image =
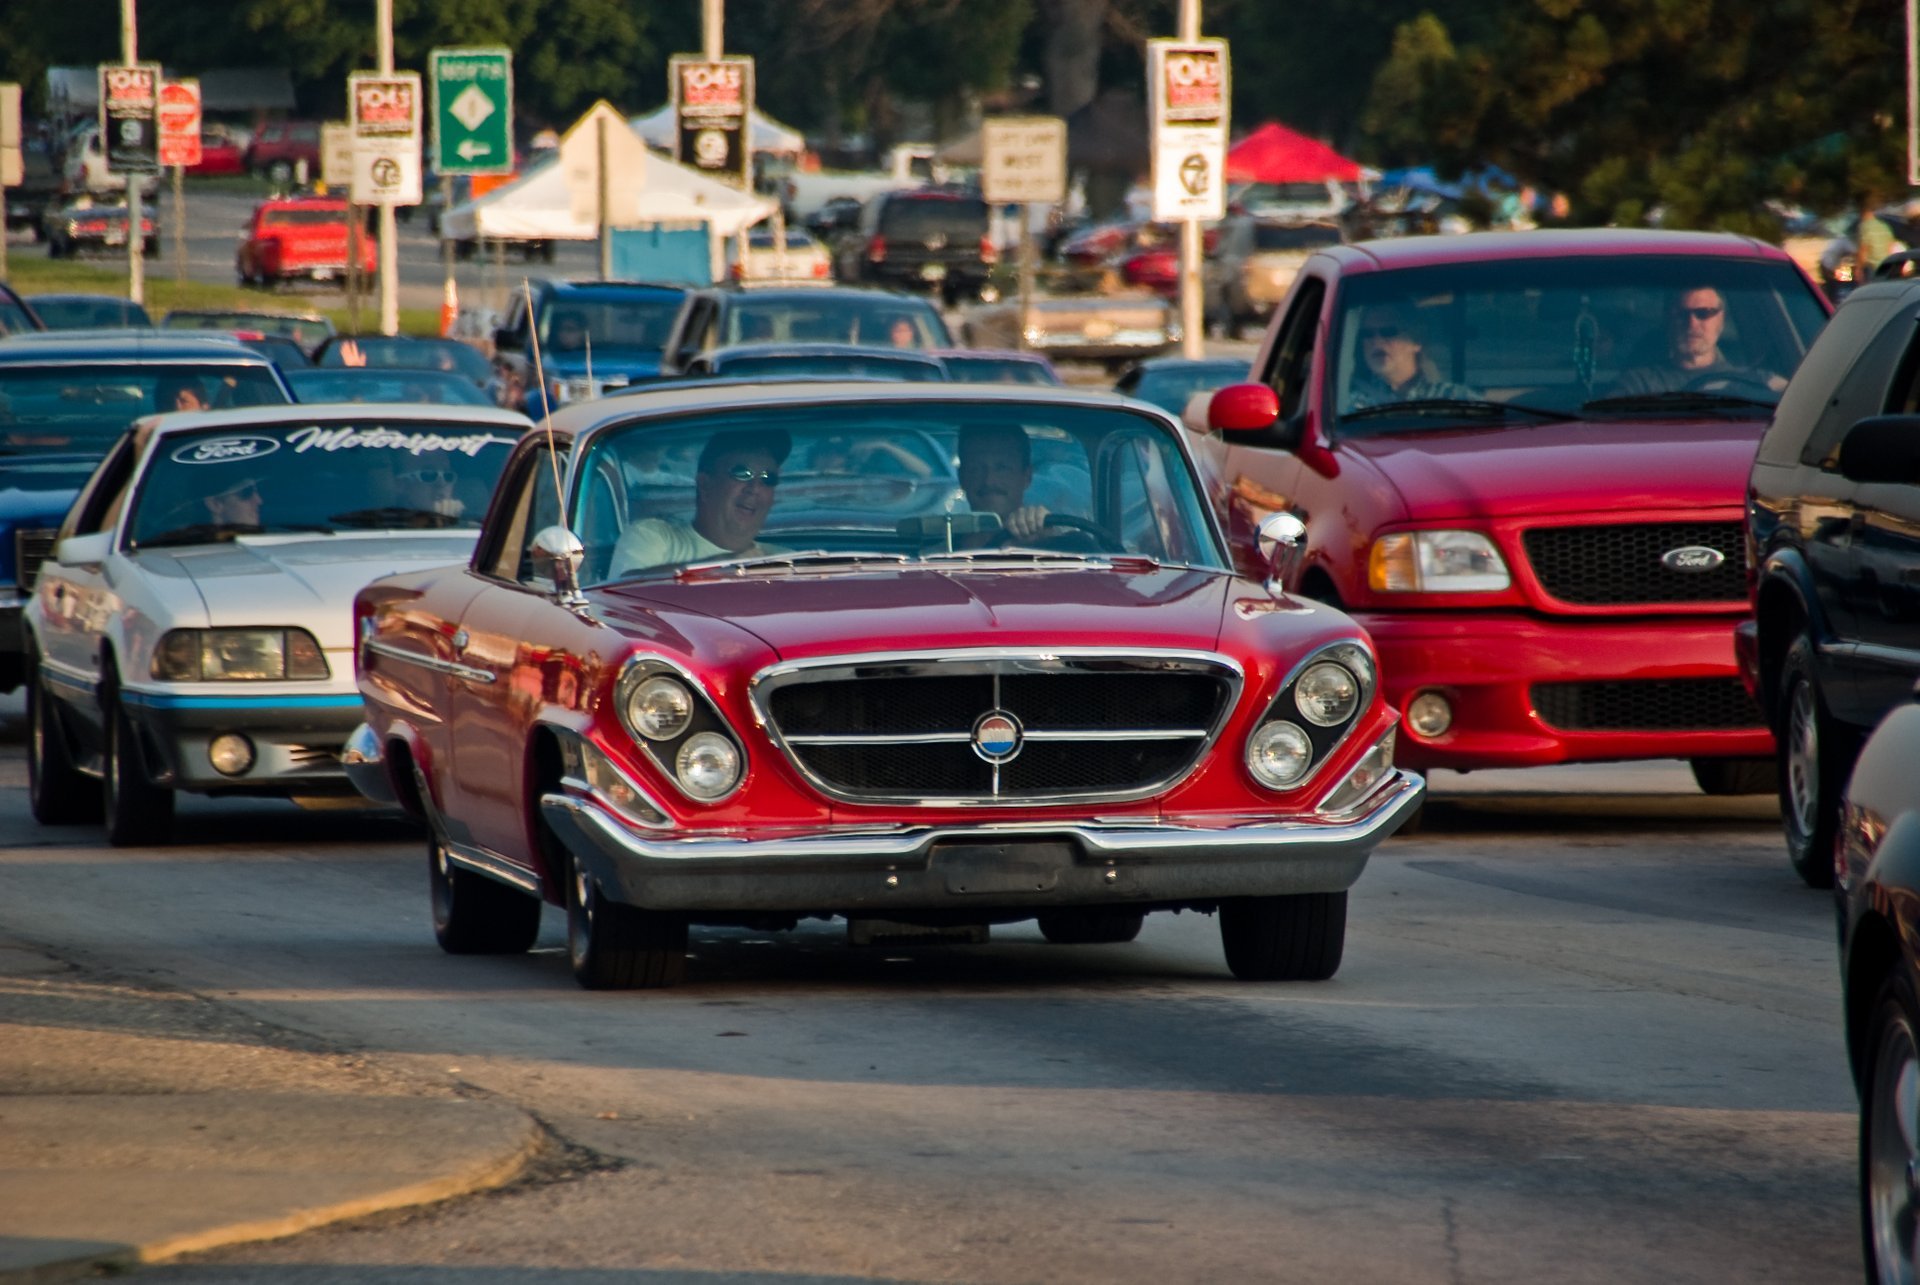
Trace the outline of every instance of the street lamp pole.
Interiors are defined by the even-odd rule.
[[[1183,357],[1198,359],[1204,356],[1205,326],[1202,292],[1203,239],[1200,223],[1189,218],[1181,223],[1180,290]],[[1180,0],[1179,34],[1181,41],[1192,42],[1200,39],[1200,0]]]
[[[380,329],[383,334],[391,336],[398,333],[398,296],[397,229],[394,206],[389,202],[378,205],[378,265],[380,292]],[[393,34],[393,0],[376,0],[377,28],[377,68],[384,76],[394,72]]]
[[[133,304],[145,305],[144,281],[143,194],[143,178],[137,174],[128,174],[126,178],[128,211],[127,237],[129,272],[129,299]],[[124,65],[130,68],[137,62],[137,37],[136,0],[121,0],[121,38]],[[100,140],[104,156],[108,140],[103,136]]]

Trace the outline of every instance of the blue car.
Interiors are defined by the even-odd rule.
[[[536,420],[557,406],[660,378],[663,349],[687,290],[677,285],[622,281],[541,281],[530,282],[527,291],[514,293],[503,325],[495,331],[496,402],[511,409],[523,409]]]

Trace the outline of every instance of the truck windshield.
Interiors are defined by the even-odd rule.
[[[539,313],[539,333],[543,347],[552,352],[584,352],[589,346],[596,351],[624,350],[657,352],[664,347],[681,302],[681,293],[668,289],[571,291],[565,298],[547,302]]]

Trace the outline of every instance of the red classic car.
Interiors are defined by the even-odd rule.
[[[1032,919],[1055,942],[1131,941],[1150,910],[1218,911],[1228,967],[1242,979],[1325,979],[1339,967],[1349,889],[1372,850],[1418,806],[1422,782],[1390,766],[1397,714],[1379,698],[1371,646],[1349,618],[1233,572],[1173,419],[1107,394],[989,386],[823,384],[667,389],[564,407],[510,459],[471,565],[378,579],[356,598],[359,680],[368,720],[348,745],[349,774],[371,799],[397,803],[427,822],[435,934],[449,953],[522,952],[536,939],[543,900],[565,908],[575,977],[588,988],[668,985],[683,974],[689,923],[789,929],[802,918],[844,916],[855,939],[879,923],[961,928]],[[1282,569],[1301,535],[1297,519],[1275,516],[1265,538]]]
[[[1204,456],[1244,565],[1254,566],[1257,523],[1278,510],[1306,519],[1309,546],[1287,587],[1350,612],[1378,644],[1388,699],[1406,712],[1398,759],[1405,766],[1466,769],[1601,760],[1687,757],[1703,790],[1714,793],[1771,791],[1772,736],[1735,670],[1734,625],[1749,612],[1742,501],[1757,442],[1783,387],[1828,315],[1827,301],[1782,251],[1746,237],[1596,229],[1410,238],[1322,248],[1306,260],[1251,369],[1255,380],[1214,394]]]
[[[245,143],[224,126],[212,123],[203,129],[200,137],[202,158],[199,164],[187,167],[184,173],[192,177],[211,177],[241,175],[247,172]]]
[[[319,280],[344,278],[350,261],[349,208],[345,199],[313,196],[274,198],[258,204],[236,257],[236,270],[241,283],[269,285],[288,278],[303,277]],[[370,275],[376,271],[377,249],[373,236],[361,236],[359,246],[362,271]]]

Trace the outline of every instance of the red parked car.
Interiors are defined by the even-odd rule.
[[[1735,669],[1734,625],[1749,613],[1743,511],[1747,473],[1779,393],[1829,314],[1826,299],[1780,249],[1736,235],[1595,230],[1415,237],[1324,248],[1306,260],[1251,369],[1258,382],[1216,392],[1209,408],[1212,481],[1245,567],[1253,567],[1255,523],[1277,509],[1305,517],[1309,546],[1288,587],[1349,611],[1378,646],[1388,699],[1406,714],[1397,760],[1406,766],[1469,769],[1601,760],[1686,757],[1709,793],[1772,790],[1772,735]]]
[[[270,199],[257,206],[235,261],[240,283],[268,285],[297,276],[322,281],[344,277],[350,260],[349,206],[342,198],[306,196]],[[362,271],[371,274],[377,270],[377,248],[373,237],[361,236],[359,246]]]
[[[1349,618],[1233,572],[1174,420],[1145,405],[1068,389],[888,383],[676,389],[565,406],[511,457],[470,565],[386,577],[357,595],[359,681],[368,720],[347,747],[348,773],[371,799],[398,803],[427,823],[435,934],[449,953],[524,952],[536,938],[543,901],[565,908],[573,972],[586,987],[665,986],[682,976],[690,923],[790,928],[805,918],[845,916],[855,940],[878,923],[970,929],[1033,918],[1054,942],[1127,942],[1151,910],[1218,912],[1228,967],[1241,979],[1325,979],[1341,962],[1347,892],[1373,849],[1418,806],[1420,779],[1390,767],[1397,714],[1379,698],[1370,646]],[[1265,533],[1276,566],[1297,548],[1299,522],[1279,514]]]
[[[313,121],[272,121],[262,126],[255,132],[246,149],[245,159],[247,171],[278,184],[290,184],[298,175],[299,163],[305,161],[309,179],[319,176],[321,163],[321,124]]]
[[[246,146],[222,125],[214,124],[206,127],[201,134],[201,160],[199,164],[185,168],[186,175],[193,177],[208,177],[244,175],[247,171]]]

